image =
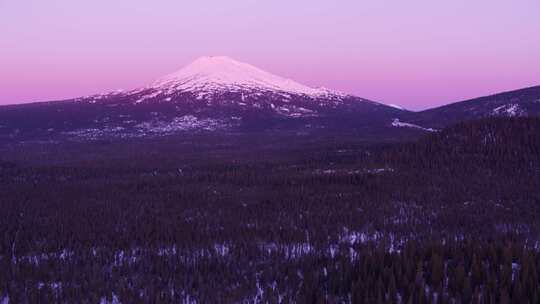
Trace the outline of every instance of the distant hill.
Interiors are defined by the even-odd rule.
[[[490,117],[507,117],[536,116],[540,116],[540,86],[526,88],[492,95],[454,103],[447,105],[415,113],[411,118],[411,122],[425,127],[438,128],[442,128],[460,122],[473,120]]]

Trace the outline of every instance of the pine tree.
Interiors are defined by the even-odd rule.
[[[437,253],[433,253],[431,259],[431,283],[434,288],[436,288],[442,284],[442,280],[444,275],[444,265],[442,259]]]
[[[466,277],[464,280],[463,287],[462,296],[461,298],[463,303],[470,303],[472,299],[472,294],[471,281],[469,277]]]

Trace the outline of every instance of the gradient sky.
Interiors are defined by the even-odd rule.
[[[411,109],[421,109],[496,92],[540,84],[540,0],[464,0],[444,1],[422,0],[337,0],[272,0],[266,1],[244,0],[152,0],[0,0],[0,104],[58,99],[98,93],[104,91],[138,87],[176,70],[202,55],[225,55],[312,86],[324,86],[381,102],[398,104]]]

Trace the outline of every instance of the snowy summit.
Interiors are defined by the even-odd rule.
[[[161,89],[200,92],[212,92],[224,90],[232,91],[245,90],[271,91],[286,92],[307,95],[315,97],[329,94],[342,95],[322,88],[318,89],[301,84],[289,79],[283,78],[262,70],[249,64],[237,61],[225,56],[212,56],[210,57],[202,57],[196,60],[187,66],[176,72],[157,80],[152,86],[154,89]]]

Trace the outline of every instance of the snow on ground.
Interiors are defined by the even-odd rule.
[[[406,109],[398,105],[394,104],[387,104],[389,106],[400,110],[404,110]]]
[[[165,133],[165,134],[177,132],[179,131],[200,130],[212,131],[225,128],[229,126],[229,124],[222,120],[208,118],[204,118],[200,119],[192,115],[184,115],[186,116],[177,117],[170,121],[169,122],[160,120],[141,123],[135,126],[137,129],[149,132],[156,133]]]
[[[438,130],[431,128],[425,128],[418,125],[413,124],[404,122],[402,122],[398,119],[397,118],[393,120],[392,125],[392,126],[397,127],[402,127],[419,129],[430,132],[437,132]]]
[[[265,243],[258,244],[259,249],[269,255],[275,254],[279,254],[289,259],[298,259],[315,251],[311,244],[305,242],[301,243],[279,244],[271,242]]]
[[[100,300],[100,304],[120,304],[121,302],[119,300],[117,295],[113,293],[110,301],[106,298],[108,297],[102,297]]]
[[[381,168],[369,169],[364,172],[375,174],[386,172],[393,172],[394,170],[393,168],[383,167],[385,168]]]
[[[510,117],[521,116],[525,114],[525,112],[523,109],[522,110],[518,104],[506,104],[501,106],[500,106],[492,110],[492,115],[496,115],[497,116],[499,115],[506,116]]]
[[[94,140],[103,137],[110,136],[114,136],[123,137],[125,136],[120,136],[120,132],[124,129],[121,127],[105,127],[101,129],[99,128],[91,128],[79,129],[72,131],[67,132],[63,132],[64,135],[72,136],[72,137],[90,140]]]
[[[124,90],[120,89],[118,89],[113,91],[105,93],[85,96],[74,99],[76,101],[82,101],[91,103],[95,103],[100,100],[115,96],[120,95],[124,93]]]
[[[345,169],[316,169],[313,174],[322,175],[343,174],[351,175],[354,174],[378,174],[386,172],[394,172],[394,168],[384,167],[382,168],[377,168],[359,169],[355,170]]]
[[[319,115],[314,111],[302,107],[298,107],[293,105],[285,105],[278,107],[274,106],[276,105],[271,104],[276,113],[277,113],[284,116],[296,118],[301,117],[314,117]]]
[[[10,301],[9,296],[10,295],[6,295],[2,298],[0,298],[0,304],[9,304]]]
[[[164,93],[162,92],[164,91],[158,90],[156,91],[151,93],[143,96],[138,99],[135,103],[140,103],[148,99],[152,99]]]
[[[228,121],[219,119],[207,118],[198,118],[192,115],[184,115],[186,116],[176,117],[169,121],[156,117],[149,121],[141,122],[131,126],[129,125],[137,122],[133,120],[128,120],[122,121],[126,126],[106,126],[102,128],[85,128],[67,132],[63,132],[63,134],[77,138],[90,140],[94,140],[105,137],[126,138],[131,138],[140,137],[148,135],[168,135],[184,131],[215,131],[229,128],[239,123],[239,119],[233,119]]]

